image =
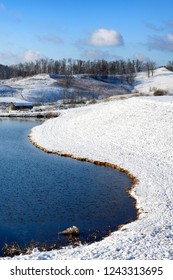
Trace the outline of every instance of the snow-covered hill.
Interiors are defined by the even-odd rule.
[[[164,67],[163,67],[155,69],[152,77],[151,75],[148,79],[148,76],[146,72],[141,72],[136,75],[134,92],[135,91],[136,91],[140,93],[149,94],[151,95],[158,89],[164,90],[168,92],[168,94],[173,94],[173,72],[168,70]]]
[[[1,80],[0,83],[0,97],[6,96],[7,97],[11,96],[29,101],[34,103],[35,102],[53,102],[58,100],[59,99],[62,88],[58,86],[54,79],[52,79],[49,75],[45,74],[41,74],[31,77],[24,78],[18,77],[20,78],[14,78],[6,80]]]
[[[140,94],[152,95],[156,89],[161,89],[166,90],[169,94],[173,94],[173,72],[170,71],[163,67],[155,70],[153,76],[148,77],[146,72],[141,72],[136,75],[134,88],[128,85],[127,82],[122,83],[119,76],[115,77],[110,76],[106,80],[100,79],[94,79],[87,75],[74,75],[73,80],[71,86],[68,91],[87,98],[103,98],[116,95],[122,95],[129,94],[131,90]],[[39,74],[31,77],[23,78],[19,77],[6,80],[0,80],[0,99],[3,97],[12,97],[22,99],[34,103],[42,103],[55,102],[63,98],[64,98],[64,76],[43,74]]]
[[[19,77],[6,80],[0,80],[0,97],[11,97],[22,98],[27,101],[35,103],[40,103],[55,102],[65,97],[65,92],[67,92],[67,88],[64,87],[65,81],[65,76],[55,75],[39,74],[31,77],[23,78]],[[68,93],[74,93],[79,96],[87,97],[88,99],[92,97],[99,98],[120,94],[125,94],[129,93],[129,89],[127,89],[127,86],[117,82],[113,83],[109,80],[105,82],[101,80],[97,80],[86,75],[74,75],[71,84],[70,88],[68,88]]]

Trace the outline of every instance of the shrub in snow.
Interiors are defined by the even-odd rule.
[[[156,96],[162,96],[167,94],[167,91],[165,90],[159,89],[157,90],[153,93],[155,97]]]

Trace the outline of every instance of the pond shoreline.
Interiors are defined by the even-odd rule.
[[[126,175],[132,180],[132,184],[126,190],[127,195],[133,199],[135,199],[134,200],[133,204],[137,212],[137,215],[136,220],[139,218],[140,214],[140,210],[141,209],[137,208],[137,202],[135,198],[131,195],[131,191],[139,184],[139,181],[137,177],[136,177],[131,173],[127,170],[115,164],[112,164],[108,162],[103,162],[96,160],[92,160],[88,158],[76,157],[76,156],[72,154],[68,154],[57,151],[56,152],[50,151],[44,148],[34,141],[32,139],[31,132],[28,137],[31,143],[37,148],[49,154],[54,154],[60,156],[69,158],[80,161],[85,162],[91,163],[100,166],[102,166],[114,169],[125,174]],[[123,228],[122,227],[122,225],[120,225],[119,229]]]
[[[125,100],[114,101],[70,111],[63,113],[61,117],[48,121],[32,130],[31,135],[33,140],[41,146],[51,151],[59,151],[66,154],[75,155],[82,158],[97,159],[102,162],[107,162],[122,166],[125,170],[129,170],[133,174],[139,179],[139,184],[131,192],[132,196],[136,199],[139,216],[139,219],[122,227],[123,232],[119,231],[113,232],[110,237],[106,238],[98,244],[93,244],[87,247],[81,247],[77,249],[65,249],[60,252],[47,253],[47,256],[53,259],[91,259],[95,258],[100,259],[134,259],[155,259],[172,258],[170,248],[172,248],[172,224],[170,219],[170,215],[172,208],[172,190],[171,186],[172,174],[172,137],[165,137],[165,135],[171,135],[172,128],[171,124],[172,118],[172,104],[171,100],[162,102],[156,98],[154,100],[146,97],[142,98],[138,97]],[[42,256],[33,253],[31,259],[37,255]],[[167,236],[165,240],[165,232],[167,232]]]
[[[34,113],[36,112],[28,113],[0,113],[0,118],[4,119],[5,118],[19,118],[28,119],[26,118],[30,119],[32,118],[39,119],[48,119],[50,118],[59,117],[59,112],[55,112],[50,111],[46,112],[42,112]]]
[[[88,186],[91,186],[91,193],[93,193],[92,187],[93,183],[97,190],[97,188],[94,182],[94,181],[97,182],[101,182],[97,184],[99,185],[97,196],[94,190],[94,193],[93,198],[98,198],[98,202],[99,203],[95,202],[95,205],[104,205],[101,203],[104,203],[105,197],[109,197],[110,198],[106,200],[112,202],[108,204],[108,209],[112,209],[112,212],[106,212],[106,207],[104,208],[99,206],[98,208],[103,210],[104,213],[105,211],[105,215],[100,215],[99,213],[99,218],[104,217],[107,221],[103,220],[102,225],[100,224],[95,223],[97,220],[96,218],[96,221],[93,215],[93,222],[88,224],[89,227],[86,227],[86,231],[85,233],[85,228],[83,232],[83,227],[78,226],[81,230],[80,236],[80,240],[78,241],[70,241],[70,244],[73,246],[83,245],[86,244],[88,245],[94,242],[98,242],[110,235],[113,232],[117,230],[121,227],[123,223],[126,224],[130,221],[130,222],[136,220],[136,213],[135,202],[129,200],[129,202],[130,208],[126,207],[128,205],[128,201],[127,197],[131,195],[125,195],[125,191],[128,192],[126,189],[127,187],[129,191],[131,187],[131,184],[132,180],[134,184],[134,178],[133,176],[125,176],[124,178],[126,184],[121,181],[121,176],[122,176],[123,179],[123,175],[119,175],[116,178],[116,173],[110,169],[103,169],[101,173],[99,172],[99,174],[103,174],[97,178],[102,178],[101,181],[100,181],[94,177],[92,179],[92,173],[89,173],[88,178],[91,176],[91,179],[88,180],[86,177],[85,182],[90,182],[89,185],[86,185],[88,191]],[[3,242],[4,246],[4,252],[7,254],[3,257],[7,256],[11,256],[12,257],[21,254],[25,255],[26,254],[31,253],[30,248],[34,249],[29,245],[34,245],[29,243],[26,239],[26,244],[23,246],[21,242],[20,244],[20,239],[19,237],[18,241],[15,239],[10,241],[9,237],[7,237],[7,241],[3,241],[3,234],[1,237],[1,241]],[[31,148],[30,149],[34,151],[35,156],[37,156],[37,153],[44,156],[42,157],[51,159],[52,158],[56,159],[59,157],[51,157],[53,156],[48,157],[41,152],[35,150],[34,146],[38,147],[38,145],[33,144],[30,138],[29,134],[30,130],[26,132],[25,133],[25,137],[22,136],[22,131],[20,128],[19,133],[15,133],[15,135],[20,135],[19,139],[20,145],[20,149],[19,151],[22,157],[26,154],[24,153],[23,152],[23,142],[24,141],[20,142],[20,138],[24,140],[28,143],[27,146]],[[56,246],[52,246],[51,239],[48,242],[40,240],[39,244],[34,246],[34,248],[39,248],[40,251],[49,251],[53,249],[58,249],[56,250],[62,249],[62,246],[68,246],[69,242],[64,243],[64,240],[61,244],[61,240],[57,241]],[[58,156],[79,160],[77,161],[92,163],[98,166],[103,166],[108,168],[112,168],[117,170],[120,171],[124,171],[125,174],[125,170],[120,169],[118,170],[117,167],[106,162],[92,161],[88,159],[80,158],[75,157],[71,155],[61,154],[59,152]],[[15,130],[15,123],[10,119],[6,120],[1,119],[2,130],[1,141],[7,138],[3,138],[7,135],[3,127],[8,131],[11,131],[11,134],[9,136],[11,140],[12,138],[13,133],[18,130],[13,131],[13,126],[14,128]],[[118,195],[116,200],[116,195],[114,195],[116,192],[116,187],[118,191],[118,187],[122,186],[122,191],[119,191],[123,194],[122,198],[125,204],[124,203],[125,206],[124,210],[119,212],[118,207],[116,211],[114,209],[116,209],[116,204],[119,205],[117,202],[118,202]],[[31,129],[34,124],[34,128],[38,123],[39,125],[39,120],[34,120],[37,122],[33,124],[32,123],[31,119],[26,120],[20,120],[16,119],[16,123],[18,127],[22,127],[26,124],[30,126],[29,122],[29,120],[32,125]],[[3,168],[1,173],[2,179],[2,190],[11,187],[10,183],[6,186],[4,178],[6,177],[3,175],[7,173],[5,172]],[[30,161],[30,157],[26,157],[27,161],[28,166],[36,166]],[[74,161],[73,165],[78,167],[78,171],[76,172],[81,172],[80,164]],[[17,169],[12,167],[12,170],[17,170],[14,172],[19,172],[16,174],[20,174],[20,168],[17,164]],[[81,193],[81,186],[82,180],[80,184],[79,182],[80,189],[79,194],[82,200],[83,190]],[[118,220],[115,216],[115,213],[121,213],[122,211],[122,220],[117,214]],[[7,211],[5,207],[3,213],[1,221],[3,221],[4,214],[6,212],[8,216],[8,209]],[[29,185],[25,182],[25,188],[23,189],[29,190],[30,189]],[[88,166],[87,168],[81,169],[85,171],[86,172],[89,166],[92,167],[92,165],[88,164],[90,165],[85,164],[84,166]],[[126,211],[127,215],[124,214],[126,210],[125,209],[133,209],[132,212],[127,212]],[[112,224],[109,215],[111,217],[113,212],[113,222]],[[18,146],[17,141],[15,145],[16,147],[16,153],[18,150]],[[84,204],[83,203],[84,206],[86,201],[86,205],[90,206],[90,202],[88,205],[85,197]],[[58,184],[58,180],[55,179],[57,177],[53,177],[52,182],[55,180]],[[16,199],[15,192],[14,190],[14,195],[13,200],[15,201]],[[123,209],[123,205],[122,203],[119,207],[119,209]],[[13,140],[13,145],[9,147],[11,147],[15,144],[15,136]],[[65,165],[67,165],[68,167],[68,160],[65,160],[67,163],[65,161]],[[106,186],[105,191],[106,192],[103,192],[104,188],[103,189],[103,185]],[[75,224],[76,222],[72,218],[71,222]],[[64,159],[59,159],[59,161],[63,163]],[[52,165],[50,166],[51,170],[55,170],[54,169]],[[44,242],[46,247],[42,246],[42,242]],[[12,162],[10,158],[8,158],[8,162]],[[13,203],[9,201],[9,205],[13,205]],[[65,229],[66,228],[61,226],[61,230]],[[25,168],[22,173],[23,174],[25,174]],[[107,177],[107,182],[103,179]],[[78,186],[78,182],[77,185],[74,182],[74,186]],[[36,177],[34,176],[35,180],[37,180],[37,175]],[[8,122],[11,126],[7,126]],[[4,154],[4,158],[6,158],[6,154]],[[104,199],[100,198],[100,194]],[[126,175],[129,174],[126,170]],[[82,189],[85,189],[84,184]],[[112,194],[112,195],[107,196],[107,194]],[[5,152],[5,145],[3,149]],[[13,157],[13,152],[11,157],[12,159]],[[37,169],[39,165],[37,162]],[[102,190],[100,193],[100,186]],[[28,140],[27,137],[31,141],[26,141]],[[49,169],[49,174],[51,174],[50,170]],[[39,150],[41,150],[41,147],[39,147]],[[20,193],[23,193],[22,189]],[[19,212],[23,214],[23,211]],[[111,188],[114,192],[112,193]],[[21,124],[17,122],[21,122],[22,126]],[[96,227],[94,227],[94,223],[95,224]],[[3,232],[3,227],[2,229],[2,234]],[[17,242],[15,243],[13,245],[13,242]],[[7,143],[11,143],[9,142],[7,141]],[[2,156],[3,158],[3,154],[2,152]],[[5,167],[5,163],[4,161],[4,165]],[[60,171],[60,167],[59,165],[59,169]],[[47,177],[51,177],[51,175]],[[11,178],[10,176],[7,178]],[[115,183],[116,181],[117,179],[117,183]],[[122,185],[119,183],[120,181]],[[132,215],[129,213],[133,213]],[[43,240],[47,240],[49,239],[45,239]],[[113,205],[115,205],[115,208],[114,207]],[[40,158],[37,159],[40,160]],[[43,162],[45,162],[44,159]],[[84,213],[83,210],[82,213]],[[114,176],[115,173],[115,178]],[[125,177],[127,178],[126,180]],[[28,186],[29,188],[26,187]],[[50,190],[52,189],[51,187]],[[36,195],[36,190],[35,193]],[[52,199],[51,202],[52,204]],[[93,212],[94,214],[94,209]],[[80,221],[79,224],[80,226]],[[36,239],[35,240],[37,243]],[[98,170],[99,171],[99,167]],[[37,211],[36,209],[34,208]]]

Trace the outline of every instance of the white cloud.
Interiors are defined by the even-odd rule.
[[[21,58],[21,62],[29,62],[38,60],[44,57],[41,53],[36,51],[29,50],[19,55],[19,58]]]
[[[141,53],[136,53],[134,56],[134,58],[140,61],[147,62],[151,61],[150,60],[150,58],[145,55]]]
[[[169,42],[173,42],[173,34],[169,34],[168,33],[167,38]]]
[[[148,47],[150,50],[154,49],[158,50],[165,51],[173,52],[173,35],[171,34],[166,34],[168,35],[164,37],[162,36],[155,36],[149,37],[148,43]]]
[[[123,38],[121,34],[115,30],[101,29],[99,29],[95,31],[91,34],[90,40],[89,38],[89,43],[94,46],[100,47],[103,46],[116,46],[123,45]]]
[[[10,51],[1,51],[0,54],[0,63],[4,65],[9,65],[21,63],[35,61],[39,59],[44,58],[45,56],[38,52],[30,50],[29,50],[22,53],[13,53]]]
[[[0,51],[0,63],[4,65],[9,65],[18,63],[19,62],[18,58],[19,59],[17,55],[9,51]]]

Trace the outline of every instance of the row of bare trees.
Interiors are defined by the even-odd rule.
[[[0,79],[4,79],[9,78],[21,76],[24,77],[31,76],[37,74],[43,73],[52,74],[66,75],[83,74],[87,74],[104,77],[105,79],[109,75],[128,75],[129,77],[137,72],[146,71],[148,77],[153,74],[156,64],[155,62],[149,62],[145,63],[139,60],[117,60],[113,61],[99,60],[89,61],[91,60],[70,59],[72,58],[66,59],[56,60],[45,58],[40,59],[34,62],[30,62],[20,63],[15,65],[9,66],[0,65]],[[168,63],[171,65],[171,62]]]

